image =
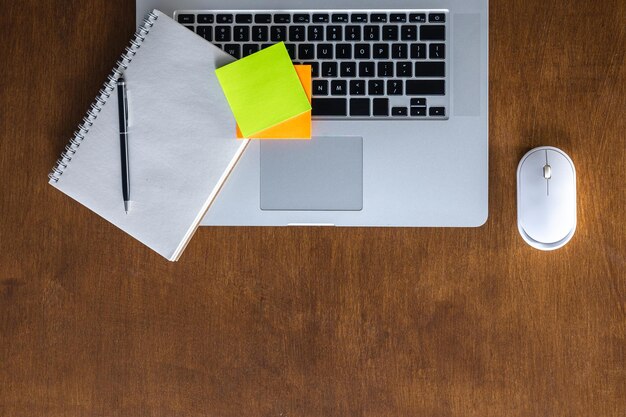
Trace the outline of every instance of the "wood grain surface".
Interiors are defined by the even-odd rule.
[[[114,0],[70,1],[0,0],[0,416],[481,416],[626,416],[626,242],[625,37],[626,3],[622,0],[593,1],[492,0],[490,15],[490,216],[486,225],[477,229],[247,228],[201,228],[178,264],[168,262],[47,184],[46,176],[134,30],[134,1]],[[540,145],[555,145],[571,155],[578,171],[578,229],[571,243],[556,252],[542,253],[524,244],[516,229],[515,169],[525,151]]]

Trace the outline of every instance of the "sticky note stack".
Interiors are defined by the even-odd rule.
[[[237,138],[276,139],[311,139],[311,68],[307,65],[293,65],[283,42],[281,42],[216,70],[216,75],[237,122]]]

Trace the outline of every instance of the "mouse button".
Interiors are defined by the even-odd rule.
[[[565,156],[558,152],[554,151],[548,151],[548,157],[552,170],[552,175],[549,182],[550,197],[561,205],[561,212],[571,211],[571,207],[575,205],[575,175],[571,163]]]
[[[527,180],[544,180],[543,175],[543,168],[546,164],[545,151],[536,151],[527,156],[523,161],[520,170],[520,179]]]
[[[527,170],[531,168],[542,167],[546,164],[546,154],[544,150],[539,150],[527,155],[523,162],[522,167],[523,170]],[[541,174],[541,171],[538,171],[537,174]]]
[[[561,153],[553,150],[548,150],[547,153],[548,162],[551,167],[552,175],[557,177],[564,182],[569,182],[573,184],[575,183],[574,174],[574,170],[571,163],[568,158]]]
[[[543,167],[543,175],[545,179],[550,179],[551,177],[551,166],[547,164]]]
[[[544,194],[546,190],[546,181],[543,176],[543,168],[545,165],[545,151],[536,151],[525,158],[520,168],[519,175],[519,183],[518,185],[523,201],[532,201]]]
[[[546,215],[547,210],[546,191],[547,193],[546,181],[543,176],[543,166],[545,166],[545,151],[536,151],[526,157],[520,166],[519,179],[519,197],[520,223],[522,227],[531,238],[540,241],[544,238],[543,233],[548,227],[550,221]]]

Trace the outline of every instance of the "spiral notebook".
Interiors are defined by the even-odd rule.
[[[52,185],[171,261],[178,259],[248,143],[234,138],[236,124],[215,74],[215,69],[232,62],[233,58],[156,9],[144,21],[115,67],[49,176]],[[129,112],[129,148],[132,209],[126,215],[123,204],[116,80],[123,75],[126,81]]]

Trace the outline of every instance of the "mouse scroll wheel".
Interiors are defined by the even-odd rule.
[[[543,168],[543,175],[545,179],[550,179],[551,177],[551,166],[546,164]]]

